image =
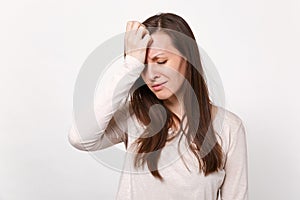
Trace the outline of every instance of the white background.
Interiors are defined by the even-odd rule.
[[[247,131],[249,162],[249,179],[250,199],[257,200],[294,200],[299,199],[298,190],[300,175],[300,163],[299,126],[300,122],[299,65],[300,6],[297,0],[251,0],[169,1],[74,1],[69,0],[29,1],[13,0],[0,3],[0,85],[1,89],[0,108],[0,200],[48,200],[58,199],[87,200],[113,199],[117,189],[120,173],[103,166],[87,153],[76,150],[68,143],[67,134],[71,124],[74,85],[81,66],[89,54],[104,41],[115,35],[125,31],[126,22],[130,20],[142,21],[159,12],[173,12],[183,17],[189,23],[199,43],[214,62],[222,79],[226,95],[226,108],[240,116],[245,124]]]

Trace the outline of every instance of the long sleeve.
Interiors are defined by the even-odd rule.
[[[224,168],[226,173],[224,182],[221,188],[221,200],[248,200],[248,173],[247,152],[246,137],[246,133],[245,128],[241,120],[237,127],[230,131],[229,144],[229,148],[227,154]]]
[[[74,115],[71,127],[68,134],[68,138],[71,145],[80,150],[87,151],[94,151],[106,148],[113,145],[124,141],[125,130],[124,127],[124,123],[126,123],[124,115],[124,109],[126,109],[125,100],[128,96],[131,87],[137,79],[144,68],[144,64],[128,54],[124,59],[123,57],[118,59],[108,68],[100,79],[94,98],[94,109],[97,125],[90,125],[88,121],[86,122],[81,121],[79,126],[93,126],[84,128],[85,131],[79,131],[78,124],[75,123]]]

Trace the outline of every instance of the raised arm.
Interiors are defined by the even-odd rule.
[[[83,129],[89,131],[79,131],[79,126],[88,126],[92,123],[79,122],[77,125],[73,116],[72,126],[68,135],[69,142],[77,149],[85,151],[94,151],[106,148],[114,144],[121,143],[124,139],[124,127],[119,127],[126,123],[125,118],[119,115],[125,115],[126,108],[124,102],[128,95],[130,88],[139,76],[145,65],[134,58],[130,56],[125,56],[125,61],[122,57],[112,64],[102,77],[95,94],[94,105],[94,109],[95,115],[98,125],[94,127],[84,127]],[[115,122],[114,114],[116,117],[119,121]]]
[[[120,58],[109,67],[102,76],[95,94],[94,107],[95,115],[98,125],[91,125],[95,127],[86,127],[80,130],[86,130],[84,131],[78,131],[78,124],[75,123],[74,116],[71,128],[68,135],[69,142],[77,149],[85,151],[93,151],[100,150],[121,142],[124,141],[125,134],[126,112],[126,106],[123,101],[128,97],[129,91],[131,87],[137,79],[144,68],[144,63],[146,52],[146,48],[151,39],[149,33],[144,26],[137,22],[128,22],[127,24],[124,44],[125,42],[125,58]],[[88,126],[89,123],[85,123],[81,121],[79,126]]]
[[[242,120],[237,127],[230,133],[229,148],[226,160],[224,169],[226,174],[225,179],[221,188],[221,200],[248,200],[248,175],[247,156],[246,133],[244,125],[243,126]]]

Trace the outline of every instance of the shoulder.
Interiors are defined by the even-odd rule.
[[[221,107],[218,106],[216,118],[214,122],[214,128],[221,140],[220,141],[222,148],[226,151],[224,152],[228,152],[231,147],[235,146],[235,144],[241,142],[239,141],[245,140],[245,133],[246,133],[243,120],[242,119],[239,115],[225,108]]]
[[[220,121],[222,122],[224,126],[230,127],[232,130],[232,128],[241,126],[243,123],[243,121],[241,117],[237,114],[223,107],[219,106],[214,106],[215,112],[215,119]]]

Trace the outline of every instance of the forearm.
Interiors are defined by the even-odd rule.
[[[69,141],[74,147],[81,150],[92,151],[105,148],[121,141],[121,137],[117,133],[123,130],[118,128],[118,123],[123,123],[119,121],[115,122],[111,122],[113,116],[120,107],[124,106],[124,101],[127,97],[130,89],[144,68],[144,64],[140,62],[132,56],[126,56],[126,59],[120,58],[109,67],[102,76],[96,89],[94,101],[94,110],[97,123],[97,126],[87,123],[77,122],[73,118],[72,126],[69,132]],[[81,127],[83,126],[90,126],[88,127]]]

